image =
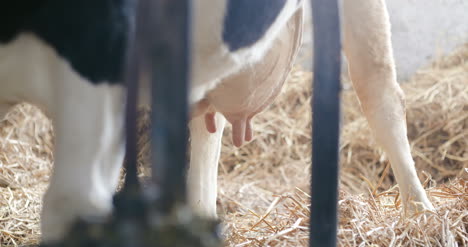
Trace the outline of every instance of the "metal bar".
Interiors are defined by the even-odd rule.
[[[190,16],[190,0],[141,0],[140,4],[144,25],[136,25],[148,27],[146,30],[141,30],[147,37],[143,44],[139,44],[140,48],[147,53],[140,56],[146,56],[147,63],[146,68],[152,82],[152,165],[152,171],[153,181],[161,186],[161,209],[167,213],[175,204],[186,200],[186,185],[185,181],[188,132],[187,128],[188,116],[188,90],[190,70],[189,24]]]
[[[338,0],[312,0],[313,29],[314,43],[313,113],[312,174],[311,190],[312,195],[311,212],[310,247],[336,247],[337,221],[338,177],[339,166],[338,158],[340,107],[340,82],[341,48]]]
[[[128,36],[128,41],[127,58],[125,68],[126,71],[125,78],[127,89],[126,112],[125,118],[126,132],[126,176],[124,186],[121,193],[131,192],[130,191],[134,192],[140,189],[140,184],[138,179],[137,164],[137,116],[137,104],[139,85],[139,61],[137,51],[135,45],[136,38],[133,31]]]

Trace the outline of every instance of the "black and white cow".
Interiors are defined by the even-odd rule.
[[[12,105],[25,101],[40,106],[52,118],[56,133],[55,165],[49,188],[45,196],[42,217],[42,237],[45,242],[52,242],[60,239],[76,217],[102,217],[111,211],[111,198],[116,188],[124,154],[125,138],[123,124],[125,89],[121,82],[127,37],[135,16],[135,0],[18,0],[2,2],[0,6],[0,120]],[[191,166],[188,172],[189,200],[193,208],[200,214],[216,217],[216,179],[222,132],[227,119],[233,126],[233,142],[238,146],[252,138],[250,119],[267,105],[279,92],[298,49],[301,32],[303,4],[301,0],[194,0],[193,5],[193,56],[192,89],[189,100],[194,109],[190,126],[192,142]],[[406,134],[404,95],[397,83],[390,38],[390,27],[384,0],[342,0],[344,51],[349,61],[349,71],[366,116],[377,139],[389,156],[405,205],[411,209],[433,209],[417,177]]]

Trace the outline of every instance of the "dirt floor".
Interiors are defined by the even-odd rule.
[[[339,246],[468,246],[468,43],[452,55],[435,60],[431,66],[419,70],[412,79],[402,85],[407,97],[407,113],[409,136],[419,174],[436,208],[436,213],[403,216],[396,184],[385,155],[375,143],[360,110],[355,94],[351,89],[343,93],[343,118],[341,147],[340,215]],[[226,131],[219,174],[219,213],[225,224],[226,246],[306,246],[308,241],[310,146],[311,139],[310,94],[309,85],[312,74],[297,67],[291,74],[286,87],[276,103],[255,120],[255,140],[239,149],[233,147],[230,140],[230,130]],[[53,135],[50,121],[31,105],[22,105],[15,108],[0,125],[0,246],[11,246],[35,244],[39,238],[39,213],[41,209],[41,197],[47,186],[52,166]],[[147,147],[147,139],[141,138],[142,147]],[[142,160],[148,155],[144,149],[141,154]],[[345,79],[344,88],[349,89],[350,85]],[[148,125],[146,121],[141,120],[142,126]]]

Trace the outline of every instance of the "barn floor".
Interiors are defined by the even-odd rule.
[[[387,171],[388,163],[382,151],[377,147],[361,114],[357,100],[352,90],[346,90],[343,95],[343,121],[341,147],[341,173],[339,246],[468,246],[468,43],[452,55],[435,60],[432,66],[420,69],[403,87],[407,95],[409,136],[419,174],[436,208],[436,213],[425,215],[409,215],[403,220],[398,192],[391,170]],[[230,138],[225,138],[220,169],[219,212],[225,224],[224,232],[227,246],[306,246],[308,237],[310,145],[310,93],[308,87],[312,74],[297,67],[292,73],[285,89],[275,104],[257,118],[255,126],[256,134],[254,141],[240,149],[232,148]],[[41,207],[41,197],[47,185],[51,170],[53,141],[52,128],[49,121],[35,108],[28,105],[22,105],[15,108],[0,125],[0,246],[11,246],[37,244],[39,237],[39,214]],[[147,149],[147,139],[141,138],[141,145]],[[350,89],[350,84],[345,82],[344,87]],[[140,157],[145,158],[148,154],[143,152]],[[148,123],[142,120],[142,127]],[[224,135],[230,136],[229,129]]]

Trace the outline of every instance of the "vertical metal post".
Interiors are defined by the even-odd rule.
[[[336,247],[337,219],[338,177],[338,158],[340,107],[340,77],[341,55],[340,25],[339,20],[338,0],[312,0],[314,46],[313,111],[312,184],[311,222],[310,231],[310,247]]]
[[[141,54],[154,67],[146,68],[152,81],[152,163],[152,179],[159,184],[161,189],[161,195],[162,211],[168,212],[177,202],[184,202],[186,197],[185,172],[186,174],[186,157],[188,134],[187,126],[188,118],[188,91],[190,71],[190,30],[189,26],[190,16],[190,0],[149,0],[140,2],[141,11],[147,13],[143,19],[145,26],[152,29],[141,30],[149,35],[145,43],[148,54]]]
[[[139,61],[135,43],[136,39],[135,34],[134,23],[131,23],[127,43],[128,41],[127,50],[127,57],[125,65],[125,78],[127,89],[126,112],[125,116],[126,132],[126,174],[125,183],[123,188],[123,192],[133,193],[140,190],[140,185],[137,174],[137,152],[138,154],[137,145],[137,108],[139,84]]]

